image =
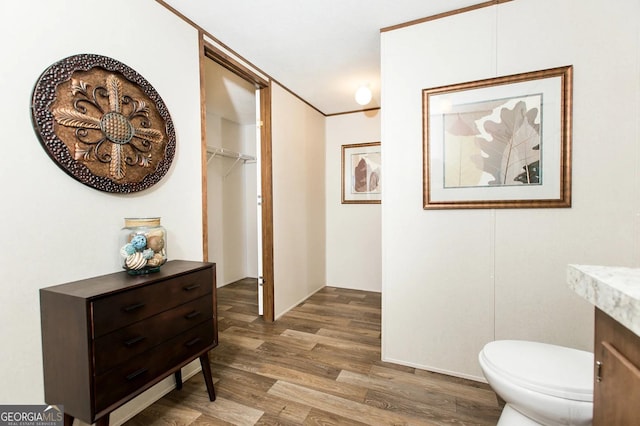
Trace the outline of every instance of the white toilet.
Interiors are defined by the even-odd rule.
[[[502,340],[487,343],[479,355],[479,362],[485,377],[492,388],[506,403],[497,426],[543,425],[547,426],[566,425],[590,425],[592,421],[593,399],[593,353],[549,344],[514,340]]]

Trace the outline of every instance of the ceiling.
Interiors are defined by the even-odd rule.
[[[481,0],[269,0],[241,0],[225,1],[203,0],[157,0],[173,8],[289,90],[326,115],[380,107],[380,29],[481,3]],[[363,107],[354,102],[354,92],[363,84],[369,85],[373,93],[372,101]]]

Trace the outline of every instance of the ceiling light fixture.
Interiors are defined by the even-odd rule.
[[[363,106],[368,104],[371,101],[372,97],[372,93],[368,85],[363,85],[359,87],[355,93],[355,99],[357,103]]]

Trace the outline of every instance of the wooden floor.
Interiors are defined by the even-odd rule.
[[[265,323],[257,314],[255,280],[244,280],[218,289],[219,346],[209,353],[217,398],[215,402],[209,402],[202,375],[198,374],[187,381],[181,391],[174,390],[129,421],[125,426],[186,425],[197,426],[218,425],[495,425],[501,410],[495,394],[484,384],[380,361],[381,298],[379,293],[326,287],[273,323]]]

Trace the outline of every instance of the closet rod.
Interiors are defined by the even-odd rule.
[[[254,161],[257,159],[253,156],[247,155],[224,148],[207,146],[207,153],[212,155],[210,159],[216,156],[220,156],[229,158],[233,158],[237,160],[241,160],[245,162],[250,161]]]
[[[230,150],[222,148],[217,147],[213,147],[207,146],[207,154],[212,154],[207,160],[207,165],[214,157],[218,156],[236,159],[232,165],[223,176],[223,179],[227,179],[226,178],[240,161],[242,161],[244,165],[248,162],[252,163],[257,161],[255,157],[240,153]]]

